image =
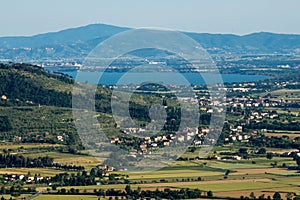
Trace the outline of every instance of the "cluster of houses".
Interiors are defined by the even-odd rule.
[[[99,164],[101,165],[97,165],[97,168],[103,171],[111,172],[116,170],[115,169],[115,168],[111,166],[109,166],[105,164]]]
[[[174,143],[178,144],[187,142],[193,144],[194,146],[198,146],[202,145],[203,137],[209,133],[210,129],[208,128],[202,128],[199,132],[198,127],[193,127],[195,128],[186,128],[183,130],[183,134],[180,134],[176,135],[172,133],[167,135],[156,135],[151,137],[147,137],[143,138],[143,142],[139,145],[140,149],[140,152],[136,149],[132,149],[130,153],[133,155],[140,153],[140,154],[151,154],[152,150],[154,150],[160,148],[169,146],[173,143]],[[118,137],[116,137],[110,140],[111,144],[122,143],[121,139]],[[135,129],[126,129],[125,133],[131,133],[131,131],[134,131],[134,133],[138,133],[138,129],[134,128]]]
[[[225,143],[240,142],[249,142],[249,140],[250,136],[247,134],[238,134],[234,135],[228,135],[230,136],[224,139]]]
[[[236,127],[232,125],[230,125],[230,135],[224,139],[225,144],[226,143],[241,142],[248,142],[250,137],[251,136],[243,132],[243,126],[236,126]]]
[[[4,182],[15,182],[19,181],[26,182],[28,184],[35,183],[41,181],[45,179],[45,180],[49,180],[51,178],[49,177],[44,177],[39,175],[31,176],[24,175],[20,174],[6,174],[4,178]]]
[[[220,156],[216,155],[214,155],[210,157],[210,159],[215,160],[228,160],[228,158],[225,159]],[[242,157],[237,155],[233,155],[233,157],[232,155],[230,159],[233,160],[242,160]]]
[[[285,104],[285,100],[283,99],[274,100],[262,98],[253,98],[245,97],[245,96],[243,97],[227,98],[227,105],[230,105],[234,108],[240,107],[241,109],[245,108],[250,107],[248,108],[255,107],[275,107],[282,106]]]
[[[209,157],[209,159],[216,160],[229,160],[227,159],[236,160],[240,160],[244,159],[240,156],[236,155],[229,156],[223,157],[217,155],[213,155]],[[292,157],[292,154],[295,153],[296,153],[296,154],[299,158],[300,156],[299,150],[294,150],[292,151],[284,152],[277,156],[286,157]],[[288,166],[288,169],[298,169],[298,166]]]
[[[252,113],[250,117],[251,120],[257,119],[259,120],[267,118],[270,119],[274,119],[279,117],[278,114],[263,113],[253,112]]]
[[[112,172],[116,170],[114,167],[106,165],[107,164],[100,164],[99,166],[98,164],[96,168],[102,171],[102,176],[105,177],[109,177],[111,171]]]

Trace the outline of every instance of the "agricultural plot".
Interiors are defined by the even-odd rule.
[[[33,199],[36,200],[98,200],[99,197],[95,196],[77,195],[40,195],[37,197]],[[101,200],[103,199],[105,198],[101,198]]]
[[[29,173],[34,176],[36,174],[40,174],[42,176],[53,176],[59,173],[61,173],[64,171],[59,170],[43,168],[0,168],[0,174],[14,174],[25,175]]]

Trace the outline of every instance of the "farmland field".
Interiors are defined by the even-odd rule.
[[[139,187],[143,190],[152,190],[168,188],[173,189],[189,188],[194,189],[199,189],[202,191],[212,191],[217,196],[225,196],[238,197],[242,194],[248,195],[253,191],[257,195],[261,194],[270,195],[276,191],[280,191],[284,194],[290,192],[298,194],[298,189],[300,185],[300,174],[295,171],[284,168],[272,167],[271,164],[275,162],[280,166],[284,163],[290,165],[296,164],[292,158],[278,157],[274,157],[271,161],[263,157],[257,157],[250,160],[201,160],[179,161],[174,162],[170,166],[157,171],[145,172],[112,172],[112,174],[120,174],[127,175],[133,189],[137,189]],[[100,161],[85,152],[80,154],[72,154],[55,151],[49,151],[49,147],[57,146],[58,145],[30,144],[7,144],[0,146],[0,148],[16,150],[21,155],[32,158],[46,156],[53,158],[55,162],[71,165],[82,165],[88,170],[96,166],[101,163]],[[1,168],[0,174],[27,174],[29,171],[32,175],[39,174],[43,176],[53,176],[66,171],[47,168]],[[81,193],[85,191],[93,193],[94,189],[103,189],[105,190],[113,188],[117,190],[124,190],[127,184],[108,185],[72,186],[57,187],[57,191],[63,188],[67,190],[74,189],[78,189]],[[35,198],[35,200],[43,199],[47,200],[58,199],[97,199],[97,196],[63,195],[47,195],[43,194]],[[217,147],[216,150],[221,151],[236,151],[237,148]],[[40,192],[45,191],[51,187],[46,185],[42,185],[35,188]],[[285,149],[269,149],[270,151],[279,152],[285,152]],[[194,153],[189,153],[184,156],[189,156],[193,157]],[[229,170],[230,172],[225,178],[225,172]]]
[[[33,199],[36,200],[97,200],[98,198],[99,197],[95,196],[90,195],[92,196],[78,195],[41,195]],[[101,200],[103,199],[105,198],[101,198]]]
[[[31,174],[32,175],[39,174],[43,176],[53,176],[59,173],[61,173],[64,171],[59,170],[43,168],[3,168],[1,169],[0,170],[0,174],[22,174],[24,175],[28,173],[29,171]]]
[[[14,144],[4,143],[0,143],[0,148],[1,150],[6,149],[33,149],[31,148],[38,149],[42,149],[48,147],[58,147],[63,145],[55,144],[32,144],[28,143],[24,144]]]

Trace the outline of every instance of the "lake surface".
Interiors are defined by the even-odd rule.
[[[91,84],[115,85],[118,83],[119,85],[138,84],[145,82],[161,82],[169,84],[177,84],[181,85],[187,83],[197,85],[223,83],[227,82],[231,83],[254,82],[269,78],[265,76],[255,75],[227,74],[223,74],[201,73],[170,73],[166,72],[154,73],[136,73],[114,72],[106,72],[104,73],[88,71],[83,71],[79,72],[75,71],[60,71],[63,73],[67,74],[71,76],[75,79],[80,82],[87,82]]]

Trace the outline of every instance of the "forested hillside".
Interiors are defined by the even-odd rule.
[[[24,64],[12,64],[0,64],[0,79],[1,83],[0,88],[0,95],[2,96],[2,100],[0,101],[0,105],[47,105],[63,107],[71,107],[71,92],[73,80],[65,76],[60,75],[55,75],[45,72],[43,68],[36,66]]]

